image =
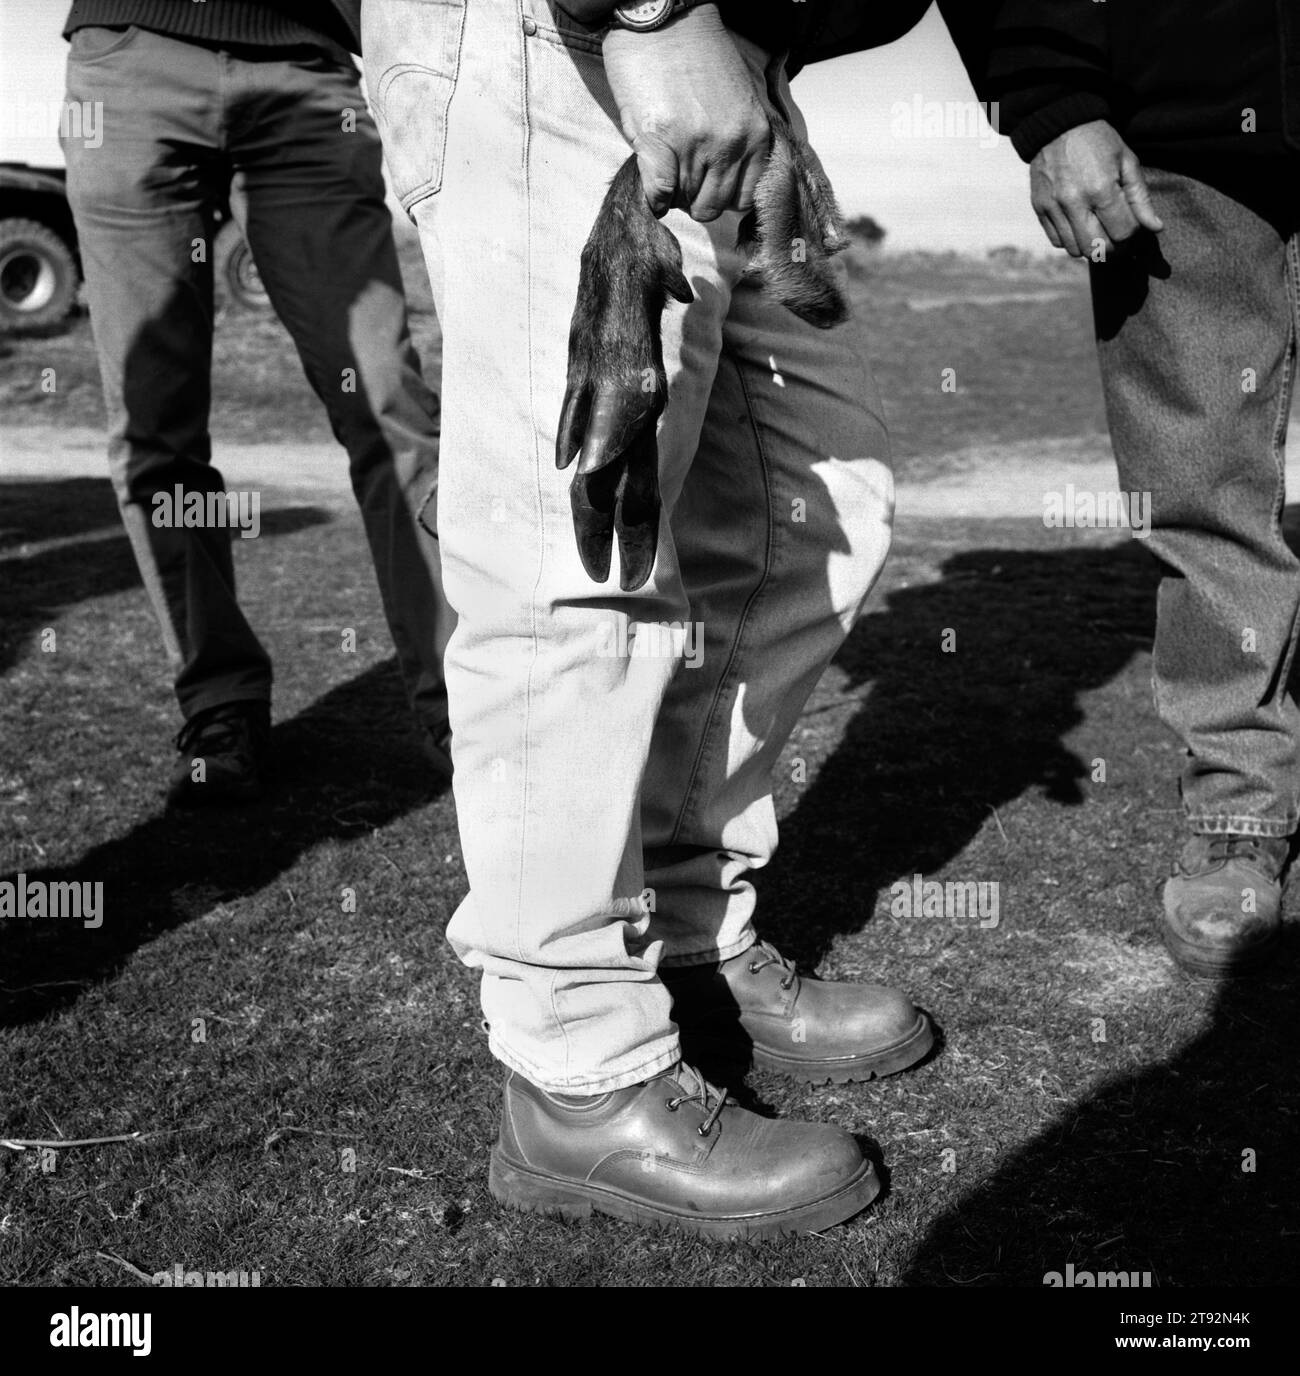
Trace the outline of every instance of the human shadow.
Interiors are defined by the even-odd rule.
[[[919,1240],[902,1282],[911,1285],[1041,1286],[1051,1284],[1097,1285],[1099,1275],[1121,1273],[1124,1281],[1101,1279],[1102,1285],[1175,1286],[1256,1286],[1297,1283],[1296,1239],[1300,1236],[1300,1196],[1293,1179],[1300,1099],[1292,1038],[1299,943],[1293,926],[1277,960],[1264,975],[1223,984],[1208,1028],[1159,1065],[1118,1076],[1067,1109],[936,1220]],[[1177,988],[1161,997],[1179,1000]]]
[[[25,545],[55,539],[66,539],[91,532],[121,534],[121,526],[116,499],[107,476],[52,479],[17,479],[0,484],[0,558]]]
[[[1084,717],[1080,696],[1112,680],[1151,641],[1159,567],[1135,541],[1122,545],[964,549],[944,560],[934,581],[893,588],[878,609],[860,620],[834,661],[845,682],[831,709],[866,695],[837,744],[781,823],[781,845],[771,866],[756,876],[758,930],[805,970],[817,969],[839,936],[859,932],[871,922],[881,893],[901,876],[934,875],[964,850],[1000,808],[1034,789],[1064,808],[1082,806],[1088,767],[1062,740]],[[707,1025],[693,1026],[686,999],[678,1016],[691,1058],[733,1088],[752,1048],[733,1003],[716,990]],[[815,704],[802,720],[806,730],[822,708]],[[1031,538],[1042,543],[1041,524]]]
[[[1111,548],[965,550],[944,561],[938,582],[896,589],[855,629],[838,660],[851,690],[870,686],[865,703],[784,824],[780,861],[763,881],[759,928],[805,965],[816,966],[838,935],[860,931],[871,919],[881,890],[900,875],[940,872],[988,823],[991,813],[1034,789],[1064,808],[1081,806],[1088,767],[1062,739],[1084,719],[1080,696],[1110,680],[1151,643],[1160,566],[1136,543]],[[1222,986],[1207,1030],[1149,1069],[1117,1076],[1081,1098],[933,1223],[917,1245],[904,1281],[914,1285],[1043,1285],[1047,1275],[1133,1273],[1155,1285],[1258,1285],[1296,1280],[1297,1193],[1289,1170],[1297,1144],[1297,1073],[1288,1037],[1299,956],[1293,927],[1277,961],[1263,976]],[[1300,541],[1300,511],[1291,508],[1283,527],[1293,549]],[[956,632],[955,653],[941,650],[945,629]]]
[[[918,1242],[903,1281],[912,1285],[1040,1286],[1068,1275],[1074,1284],[1237,1285],[1295,1284],[1299,1207],[1293,1179],[1300,1083],[1289,1038],[1300,952],[1291,926],[1275,963],[1260,976],[1221,985],[1206,1029],[1155,1066],[1114,1077],[1073,1104],[937,1219]],[[958,853],[995,806],[1036,785],[1065,805],[1076,804],[1082,764],[1061,746],[1060,735],[1079,719],[1077,693],[1108,678],[1152,635],[1155,564],[1139,569],[1140,550],[1049,556],[960,555],[944,569],[964,568],[976,577],[970,593],[992,593],[992,563],[1019,570],[1008,609],[1023,626],[1023,639],[993,636],[1010,672],[1005,699],[975,693],[946,673],[940,690],[926,673],[869,701],[854,745],[840,751],[825,785],[843,795],[853,766],[865,776],[854,821],[868,836],[854,858],[866,863],[865,886],[880,883],[880,856],[891,873],[934,870]],[[1063,623],[1054,626],[1047,606],[1025,596],[1025,577],[1044,559],[1057,561]],[[833,823],[832,791],[823,792],[793,830],[808,839]],[[935,618],[917,613],[900,624],[886,617],[876,628],[931,637]],[[920,762],[909,779],[889,742],[908,722],[908,747]],[[948,625],[975,611],[960,592],[942,608]],[[1293,549],[1300,543],[1300,511],[1290,508],[1283,529]],[[849,657],[888,647],[868,629]],[[873,794],[871,763],[884,752],[885,788]],[[1179,1004],[1189,986],[1181,981],[1160,997]],[[804,874],[814,867],[806,842],[797,858]],[[997,626],[1003,614],[988,611],[981,624]],[[829,863],[835,847],[818,852]],[[822,937],[838,924],[823,922]]]
[[[263,802],[238,808],[162,812],[141,822],[124,835],[92,847],[70,868],[24,871],[27,881],[103,883],[103,926],[92,930],[69,918],[9,919],[3,929],[4,962],[0,974],[0,1026],[30,1023],[74,1001],[87,986],[110,979],[139,946],[230,901],[262,890],[322,840],[351,838],[380,827],[444,793],[447,786],[429,768],[414,741],[406,696],[395,659],[389,659],[330,691],[271,732],[277,783]],[[14,882],[17,874],[9,872],[0,881]]]
[[[0,581],[4,588],[4,604],[0,624],[0,674],[17,664],[34,630],[50,624],[63,611],[90,599],[121,592],[140,585],[140,573],[122,524],[116,499],[108,479],[73,478],[50,481],[19,480],[0,484]],[[313,505],[296,505],[266,510],[261,519],[260,537],[275,538],[331,522],[336,516],[328,509]],[[38,546],[28,554],[24,547]]]
[[[836,936],[861,930],[871,918],[880,890],[901,876],[933,874],[959,854],[999,808],[1034,788],[1062,807],[1081,806],[1087,767],[1061,739],[1083,719],[1080,696],[1114,678],[1152,639],[1158,567],[1139,545],[1053,549],[966,549],[943,562],[938,581],[893,589],[880,609],[862,618],[836,659],[849,691],[871,689],[834,751],[782,823],[781,848],[770,871],[761,877],[760,927],[789,954],[811,969],[824,958]]]

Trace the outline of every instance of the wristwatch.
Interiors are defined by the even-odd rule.
[[[616,26],[636,32],[648,32],[658,29],[681,12],[703,2],[703,0],[638,0],[638,2],[621,4],[614,9],[611,19]]]

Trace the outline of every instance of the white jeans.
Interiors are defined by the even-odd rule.
[[[581,249],[610,178],[629,153],[602,65],[599,40],[540,0],[389,0],[365,6],[367,75],[396,189],[420,229],[445,343],[439,524],[446,592],[460,619],[445,660],[454,740],[455,795],[470,890],[448,930],[458,955],[480,970],[492,1053],[538,1085],[556,1092],[598,1093],[634,1084],[675,1062],[679,1045],[657,966],[726,959],[753,944],[751,871],[768,863],[777,842],[770,773],[807,697],[858,615],[887,554],[894,496],[882,410],[855,325],[822,333],[769,303],[743,274],[734,213],[707,227],[670,212],[696,303],[665,312],[663,345],[670,393],[658,440],[665,516],[653,578],[635,594],[591,582],[579,562],[568,503],[570,472],[557,472],[554,455]],[[766,100],[766,55],[742,42]],[[776,63],[773,86],[797,128],[803,128]]]

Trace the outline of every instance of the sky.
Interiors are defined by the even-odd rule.
[[[808,67],[794,80],[793,93],[808,120],[812,145],[819,151],[847,215],[869,213],[887,229],[887,248],[977,251],[1004,245],[1046,250],[1047,246],[1028,205],[1027,171],[1007,143],[976,127],[971,89],[941,19],[933,8],[911,35],[885,48]],[[61,158],[55,135],[67,47],[59,35],[68,6],[60,0],[0,0],[0,159],[59,165]]]
[[[931,9],[918,27],[900,41],[883,48],[807,67],[793,81],[792,91],[807,120],[813,147],[818,151],[847,215],[870,213],[887,229],[886,246],[896,248],[979,250],[1006,245],[1050,251],[1029,205],[1028,170],[1005,139],[996,138],[977,112],[969,81],[937,10]],[[937,122],[948,131],[938,135]]]

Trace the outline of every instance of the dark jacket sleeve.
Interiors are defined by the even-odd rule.
[[[360,38],[361,26],[360,18],[362,0],[333,0],[333,4],[352,35],[351,50],[355,53],[361,53],[361,42]],[[372,4],[379,0],[371,0]]]
[[[791,46],[791,73],[805,65],[885,45],[901,37],[915,27],[930,6],[932,0],[876,0],[864,4],[862,0],[821,0],[821,4],[805,6],[812,13],[799,37]],[[747,0],[747,8],[753,8],[753,0]]]
[[[1005,0],[938,0],[938,8],[978,97],[982,102],[989,103],[990,64],[997,18]]]
[[[1107,11],[1110,5],[1089,0],[1002,0],[991,32],[987,56],[973,59],[987,62],[987,78],[976,86],[982,98],[997,103],[997,125],[1028,163],[1047,144],[1074,126],[1112,117]]]

